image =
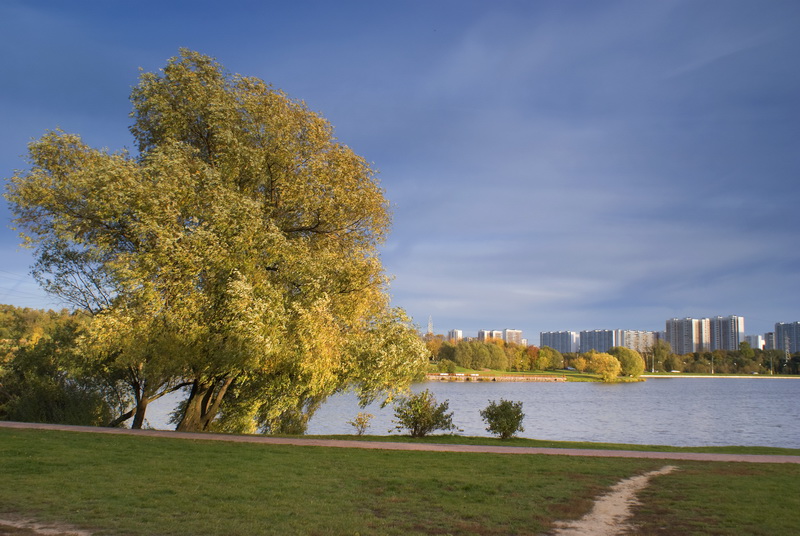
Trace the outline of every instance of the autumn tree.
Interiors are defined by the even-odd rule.
[[[563,368],[564,359],[562,354],[556,350],[550,347],[544,346],[539,349],[536,369],[542,370]]]
[[[379,391],[404,389],[424,365],[425,347],[402,312],[389,308],[385,276],[376,250],[389,228],[388,205],[374,173],[365,160],[335,139],[330,123],[259,79],[229,74],[211,58],[183,49],[161,72],[143,74],[131,97],[136,155],[89,148],[78,136],[55,130],[29,145],[30,171],[17,173],[9,182],[7,195],[25,240],[36,249],[35,274],[45,289],[93,314],[84,345],[110,369],[124,370],[140,410],[155,397],[185,384],[190,390],[177,422],[180,430],[208,430],[216,420],[228,420],[238,428],[270,430],[298,414],[305,415],[330,394],[354,384],[365,401]]]
[[[614,382],[620,374],[622,368],[619,360],[608,353],[601,353],[592,351],[582,355],[587,361],[587,370],[595,374],[599,374],[604,382]]]
[[[526,347],[510,343],[503,348],[506,355],[508,371],[509,370],[521,371],[526,369],[528,359],[526,352]]]
[[[672,348],[668,341],[660,339],[656,340],[652,346],[648,348],[647,352],[652,360],[652,370],[664,370],[666,361],[672,354]]]
[[[441,362],[442,361],[446,360],[451,362],[455,362],[455,345],[448,341],[444,341],[439,350],[437,354],[437,360]]]
[[[525,348],[525,368],[529,370],[536,370],[540,351],[540,348],[532,345]]]
[[[644,371],[644,360],[640,354],[635,350],[625,347],[618,346],[609,349],[608,353],[617,358],[621,366],[621,375],[626,376],[639,377]]]

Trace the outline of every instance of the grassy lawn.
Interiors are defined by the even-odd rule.
[[[7,514],[76,525],[100,534],[148,535],[367,534],[407,535],[422,534],[540,534],[550,529],[553,521],[580,517],[591,507],[592,499],[618,480],[666,465],[662,460],[389,451],[280,446],[30,430],[0,429],[0,516]],[[800,465],[707,463],[679,462],[680,470],[652,481],[636,520],[652,534],[793,534],[800,525]],[[470,438],[452,438],[464,444]]]
[[[639,496],[643,504],[632,520],[638,527],[636,534],[645,536],[669,534],[696,535],[757,535],[764,536],[800,534],[800,484],[798,466],[787,467],[774,464],[680,464],[680,471],[659,478],[656,484],[645,489]]]
[[[533,371],[529,370],[525,371],[514,371],[485,369],[477,370],[460,367],[456,367],[456,373],[467,374],[476,374],[480,376],[512,376],[521,375],[544,376],[553,376],[559,378],[566,378],[567,381],[578,382],[597,382],[602,380],[599,374],[582,373],[577,371],[563,370]],[[426,373],[433,374],[440,374],[441,372],[436,366],[431,365]]]

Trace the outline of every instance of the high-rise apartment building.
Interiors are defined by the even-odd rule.
[[[774,332],[775,342],[775,348],[783,351],[789,354],[800,352],[800,322],[793,322],[791,323],[776,323]]]
[[[539,346],[542,347],[546,346],[554,349],[561,353],[573,353],[578,351],[578,345],[579,337],[576,332],[568,331],[561,331],[557,332],[540,332],[540,341]]]
[[[744,342],[744,318],[739,316],[732,316],[724,317],[718,316],[709,320],[710,328],[711,350],[738,350],[740,342]]]
[[[745,341],[749,344],[751,348],[756,349],[761,349],[761,350],[765,349],[765,337],[762,335],[745,335]]]
[[[522,345],[522,331],[514,329],[503,329],[503,340],[507,343],[512,343],[518,345]]]
[[[674,318],[666,321],[666,338],[672,349],[673,353],[680,355],[702,351],[710,349],[710,327],[707,319],[703,320],[688,318],[682,319]]]
[[[773,350],[777,348],[775,338],[775,332],[768,332],[764,334],[765,342],[765,350]]]
[[[453,329],[448,332],[448,340],[453,343],[457,343],[463,339],[463,331],[458,329]]]
[[[486,341],[489,339],[498,339],[503,340],[503,332],[498,330],[478,330],[478,341]]]
[[[654,346],[657,336],[657,332],[647,331],[623,330],[616,330],[616,345],[632,349],[640,353],[642,353],[650,348]]]
[[[674,353],[679,355],[698,352],[719,350],[738,350],[740,342],[744,341],[744,317],[734,316],[723,317],[719,316],[712,319],[708,318],[699,319],[687,318],[682,319],[674,318],[666,321],[666,337]]]
[[[581,331],[579,335],[579,348],[581,353],[589,352],[590,350],[594,350],[598,352],[606,352],[611,348],[618,345],[616,339],[616,332],[613,330],[593,330],[591,331]]]

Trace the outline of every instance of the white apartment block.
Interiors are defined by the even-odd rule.
[[[745,341],[749,344],[751,348],[756,349],[761,349],[761,350],[765,349],[765,337],[762,335],[745,335]]]
[[[448,332],[448,336],[447,337],[450,342],[455,343],[460,342],[463,338],[463,331],[458,329],[453,329]]]
[[[710,324],[711,348],[712,351],[717,349],[726,350],[738,350],[740,343],[745,341],[744,328],[744,318],[739,316],[732,316],[724,317],[718,316],[709,320]]]
[[[503,331],[497,330],[478,330],[478,340],[483,342],[491,339],[496,339],[503,340]]]
[[[625,347],[641,353],[653,347],[657,338],[657,333],[650,331],[620,330],[616,330],[616,345]]]
[[[706,318],[700,319],[686,318],[682,319],[674,318],[666,321],[666,337],[674,353],[679,355],[698,352],[719,350],[738,350],[740,342],[744,342],[744,317],[734,316],[723,317],[719,316],[714,318]]]
[[[523,341],[522,335],[522,331],[514,329],[503,329],[503,340],[507,343],[519,345],[522,345]]]

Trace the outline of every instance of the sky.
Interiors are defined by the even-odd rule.
[[[55,127],[81,135],[89,145],[114,151],[132,147],[129,95],[141,72],[158,71],[182,46],[213,57],[230,72],[261,78],[331,121],[338,139],[374,165],[393,211],[393,229],[381,252],[394,304],[405,309],[424,331],[432,318],[435,333],[461,328],[468,337],[481,329],[519,329],[534,344],[540,331],[612,329],[663,330],[668,318],[743,315],[747,335],[772,331],[775,323],[800,321],[800,238],[796,230],[800,196],[800,2],[773,0],[472,1],[468,0],[350,1],[73,1],[3,0],[0,4],[0,176],[4,181],[26,165],[27,144]],[[65,305],[42,292],[29,275],[32,253],[22,248],[6,202],[0,208],[0,302],[40,309]]]

